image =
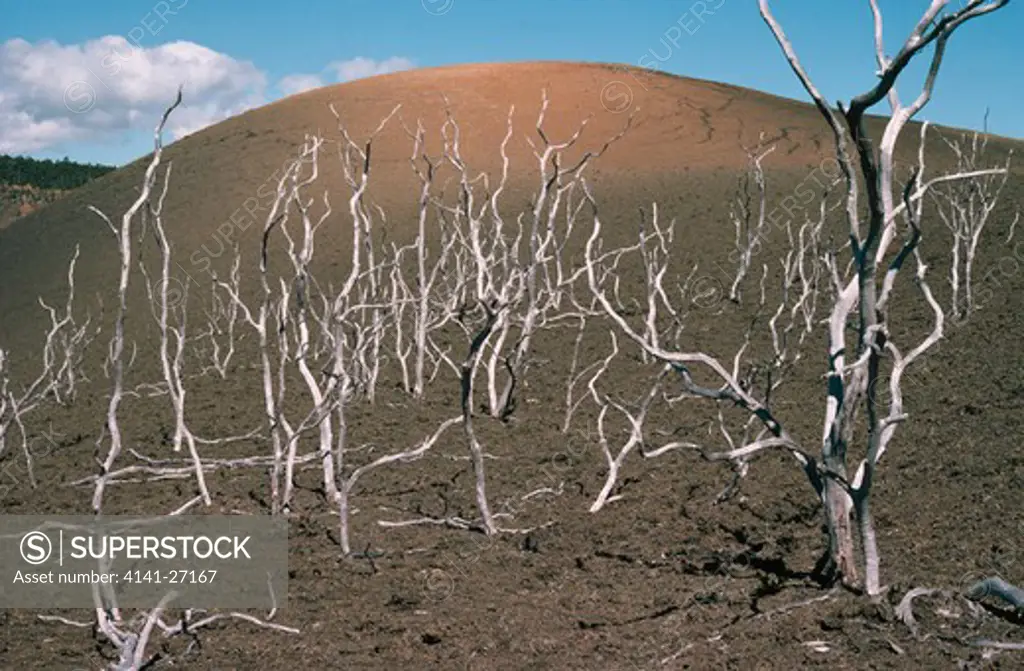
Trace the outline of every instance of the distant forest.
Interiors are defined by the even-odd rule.
[[[60,161],[35,159],[24,157],[14,157],[0,154],[0,184],[15,185],[27,185],[42,189],[70,190],[81,186],[89,181],[116,169],[115,167],[96,164],[83,164],[72,162],[66,157]]]

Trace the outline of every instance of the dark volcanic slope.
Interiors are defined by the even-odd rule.
[[[509,148],[513,182],[537,171],[526,137],[532,138],[544,88],[551,99],[544,129],[554,141],[565,140],[584,118],[591,118],[578,148],[593,150],[620,130],[630,113],[636,112],[633,129],[594,166],[600,192],[610,200],[620,188],[644,187],[682,195],[689,184],[682,176],[719,170],[734,176],[746,160],[740,144],[752,145],[762,131],[780,145],[765,165],[771,170],[805,168],[820,161],[832,138],[817,112],[809,105],[740,88],[618,66],[596,64],[532,63],[469,65],[403,72],[315,90],[246,113],[174,143],[164,154],[174,165],[172,186],[166,206],[168,228],[183,267],[197,269],[184,261],[206,244],[210,256],[218,255],[217,227],[235,216],[234,236],[250,249],[255,242],[253,221],[266,216],[267,190],[305,135],[319,132],[337,138],[337,122],[327,106],[332,102],[354,138],[360,142],[398,102],[404,106],[373,147],[373,196],[392,212],[392,224],[402,228],[402,215],[417,196],[408,160],[412,145],[400,122],[413,126],[420,117],[428,131],[431,150],[437,150],[445,96],[462,130],[463,155],[475,168],[495,170],[510,105],[515,105],[516,134]],[[135,193],[147,160],[143,159],[89,185],[41,212],[28,216],[0,234],[0,343],[21,339],[28,324],[35,338],[35,296],[59,297],[66,263],[77,243],[81,245],[80,283],[91,292],[112,286],[116,264],[114,241],[103,222],[85,208],[93,204],[117,221]],[[337,211],[344,207],[336,156],[326,155],[324,184],[336,195]],[[907,128],[907,143],[916,142],[916,132]],[[721,216],[706,225],[722,224]]]

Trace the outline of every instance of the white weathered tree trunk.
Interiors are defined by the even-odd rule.
[[[673,349],[664,344],[655,325],[660,323],[657,280],[664,276],[668,255],[653,258],[643,244],[639,246],[646,275],[647,314],[635,326],[624,316],[614,273],[608,267],[597,203],[586,190],[595,218],[586,249],[586,274],[591,292],[614,325],[648,355],[671,366],[679,374],[685,394],[729,402],[757,418],[763,429],[753,440],[737,447],[724,429],[730,450],[703,455],[711,460],[728,459],[745,470],[747,459],[769,448],[785,448],[798,461],[823,504],[829,537],[828,574],[848,585],[862,588],[873,598],[881,593],[879,557],[869,501],[878,465],[899,423],[906,419],[900,387],[904,370],[942,338],[944,314],[929,290],[919,249],[922,200],[934,184],[1003,173],[1002,169],[962,171],[924,181],[924,144],[919,148],[917,169],[899,199],[893,186],[893,153],[902,128],[929,100],[947,39],[960,24],[1006,5],[1005,0],[969,0],[964,7],[940,18],[938,14],[948,2],[934,0],[896,57],[890,61],[882,50],[882,16],[872,0],[880,82],[836,111],[826,103],[804,71],[782,29],[769,11],[767,0],[759,0],[761,13],[797,76],[832,129],[846,188],[846,221],[851,259],[844,269],[832,253],[825,256],[825,273],[815,267],[826,208],[822,205],[820,223],[806,222],[796,239],[787,225],[790,247],[783,264],[784,278],[782,304],[769,322],[775,356],[769,370],[782,371],[801,358],[785,337],[790,329],[803,322],[800,344],[819,322],[813,315],[821,292],[817,277],[831,277],[832,298],[825,336],[828,354],[827,391],[819,457],[801,446],[776,416],[769,401],[778,379],[757,390],[754,379],[740,377],[740,362],[750,340],[749,330],[730,371],[710,354]],[[889,304],[897,275],[910,260],[917,264],[913,282],[934,316],[932,330],[905,354],[891,338]],[[910,60],[929,44],[935,44],[931,67],[922,92],[910,106],[902,106],[893,86]],[[893,112],[878,145],[865,133],[865,113],[886,97]],[[691,376],[690,367],[699,368],[722,384],[718,388],[698,385]],[[865,454],[850,478],[851,448]],[[888,408],[878,397],[888,367]],[[903,218],[907,234],[902,244],[897,244],[897,218]],[[860,207],[861,179],[866,186],[867,216]],[[779,331],[778,318],[788,310],[790,325]],[[852,343],[847,341],[851,320],[854,327]],[[682,312],[665,308],[675,320]],[[660,454],[672,444],[645,454]],[[858,540],[864,556],[857,559]]]
[[[118,286],[118,304],[115,316],[114,332],[109,351],[109,358],[112,363],[112,390],[107,409],[105,428],[110,437],[108,449],[96,480],[92,506],[95,513],[100,515],[106,485],[114,464],[122,450],[122,438],[118,418],[118,412],[124,391],[123,386],[125,364],[124,359],[124,327],[127,309],[127,295],[132,265],[132,253],[131,234],[136,215],[149,200],[156,178],[156,171],[160,164],[163,150],[162,132],[168,118],[181,102],[181,91],[179,90],[176,100],[164,113],[154,132],[154,153],[145,173],[141,190],[138,196],[122,217],[120,227],[116,227],[106,215],[94,207],[88,208],[104,220],[115,234],[118,244],[120,267]],[[166,193],[167,183],[164,187]]]

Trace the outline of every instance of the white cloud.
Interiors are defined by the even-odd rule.
[[[293,74],[283,77],[276,86],[285,95],[292,95],[324,86],[330,82],[339,83],[415,68],[415,63],[408,58],[395,56],[382,60],[359,57],[347,60],[330,62],[319,74]]]
[[[325,84],[319,75],[307,74],[295,74],[286,76],[279,81],[278,87],[286,96],[295,94],[321,87]]]
[[[343,82],[415,68],[414,62],[404,57],[392,57],[379,61],[362,57],[358,57],[350,60],[331,62],[327,68],[335,73],[336,81]]]
[[[284,77],[277,83],[277,88],[286,96],[325,86],[329,82],[341,83],[378,75],[407,70],[415,67],[414,62],[408,58],[395,56],[382,60],[359,57],[342,61],[335,61],[328,64],[320,74],[292,74]]]
[[[81,44],[64,45],[48,40],[32,43],[16,38],[0,45],[0,153],[30,153],[65,142],[85,140],[96,141],[113,134],[152,125],[174,97],[179,85],[183,87],[184,103],[172,118],[168,128],[172,140],[265,102],[266,76],[255,66],[191,42],[173,42],[150,48],[138,48],[121,36],[108,36]]]
[[[108,36],[78,44],[64,45],[49,39],[33,43],[18,38],[0,44],[0,153],[32,153],[78,142],[100,143],[113,141],[131,131],[150,131],[179,88],[183,86],[183,103],[168,122],[168,137],[173,141],[237,114],[269,102],[267,75],[251,62],[241,61],[193,42],[179,41],[143,49],[120,36]],[[286,96],[321,86],[331,81],[341,82],[413,68],[414,62],[401,56],[378,60],[360,57],[331,63],[319,74],[291,74],[280,79],[275,88]]]

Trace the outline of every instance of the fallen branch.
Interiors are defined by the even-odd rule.
[[[994,596],[1011,605],[1017,610],[1024,612],[1024,590],[998,577],[989,577],[975,583],[964,593],[969,599],[977,601],[989,596]]]

